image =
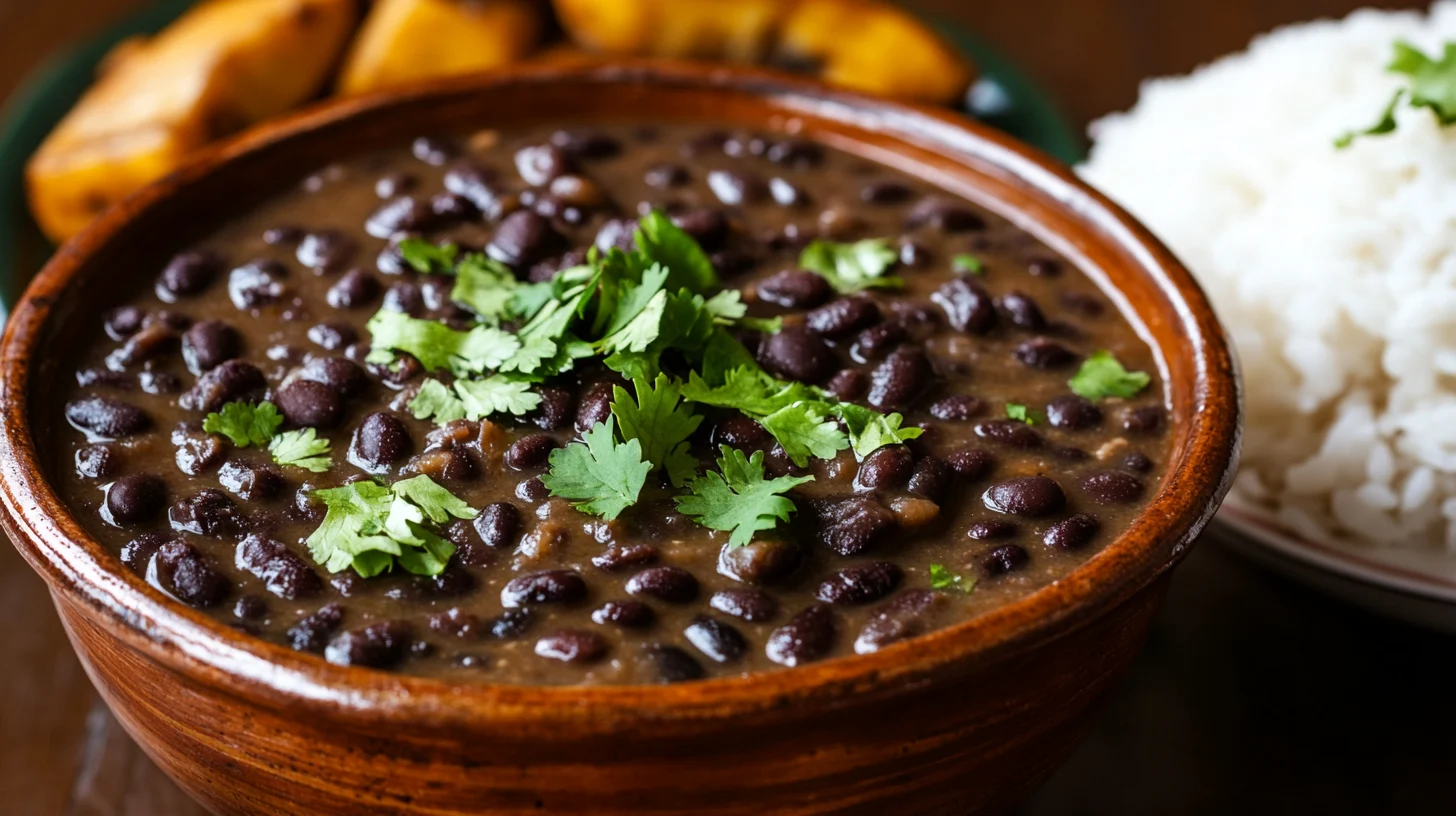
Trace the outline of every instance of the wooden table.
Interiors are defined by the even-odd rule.
[[[1182,569],[1135,674],[1108,703],[1082,750],[1025,809],[1024,814],[1335,814],[1456,812],[1456,789],[1449,781],[1456,766],[1456,639],[1384,621],[1331,602],[1263,572],[1205,540]],[[22,816],[195,816],[200,813],[139,752],[103,709],[71,653],[41,585],[10,547],[0,551],[0,749],[0,812]],[[1353,0],[1038,0],[911,0],[914,6],[963,21],[1014,58],[1050,90],[1079,123],[1131,104],[1142,77],[1184,71],[1244,44],[1252,34],[1282,23],[1343,13],[1361,4]],[[0,0],[0,95],[8,95],[25,72],[55,46],[113,21],[142,0]]]

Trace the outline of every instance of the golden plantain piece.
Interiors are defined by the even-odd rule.
[[[785,0],[553,0],[557,16],[573,41],[587,49],[601,53],[645,55],[752,62],[764,59],[772,48],[775,30],[785,11],[794,4]]]
[[[480,72],[518,60],[533,51],[540,42],[544,27],[543,12],[533,0],[377,0],[354,42],[337,83],[340,94],[355,94],[422,80]]]
[[[152,39],[126,42],[108,57],[97,82],[45,140],[26,168],[30,206],[45,233],[58,243],[78,232],[106,207],[176,167],[188,153],[219,136],[280,113],[316,94],[324,85],[356,22],[355,0],[205,0]]]
[[[961,54],[911,14],[880,0],[798,0],[779,31],[777,56],[787,60],[817,64],[822,78],[831,84],[888,97],[940,104],[956,103],[974,78],[974,68]]]

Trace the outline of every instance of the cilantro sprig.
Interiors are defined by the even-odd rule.
[[[1127,370],[1110,351],[1102,350],[1091,355],[1068,383],[1074,393],[1086,399],[1095,401],[1109,397],[1130,398],[1135,396],[1148,386],[1152,377],[1144,372]]]
[[[297,467],[315,473],[325,473],[331,466],[331,442],[326,438],[318,438],[315,428],[305,428],[282,433],[273,438],[268,448],[275,462],[279,465]]]
[[[758,451],[748,458],[742,451],[725,446],[720,447],[722,456],[717,462],[719,470],[693,479],[688,485],[689,493],[676,499],[677,509],[685,515],[696,518],[702,525],[712,529],[731,532],[728,546],[739,547],[748,545],[756,532],[772,529],[782,521],[787,521],[795,508],[793,502],[782,495],[794,487],[815,480],[812,476],[765,479],[764,452]]]
[[[701,424],[703,417],[695,413],[690,405],[681,402],[682,385],[664,374],[659,374],[653,384],[642,378],[633,382],[635,398],[620,386],[614,386],[611,410],[624,439],[640,441],[644,458],[655,470],[665,470],[674,486],[683,486],[696,472],[699,461],[689,453],[688,439]]]
[[[929,575],[930,585],[932,589],[943,591],[954,591],[968,594],[974,589],[976,582],[974,578],[968,578],[952,571],[943,565],[939,564],[930,564],[929,569]]]
[[[1386,68],[1388,72],[1405,76],[1408,80],[1407,85],[1396,91],[1376,122],[1371,126],[1345,133],[1336,139],[1335,146],[1343,150],[1360,137],[1384,135],[1394,132],[1398,126],[1396,112],[1404,100],[1413,109],[1430,109],[1442,127],[1456,124],[1456,42],[1446,42],[1438,59],[1429,56],[1408,41],[1400,40],[1393,44],[1394,53]]]
[[[573,500],[579,510],[613,520],[626,508],[636,503],[653,464],[643,459],[643,447],[637,438],[620,443],[616,438],[614,419],[610,418],[606,422],[597,424],[583,435],[583,440],[554,450],[549,457],[550,470],[540,478],[553,495]]]
[[[812,241],[801,253],[799,264],[802,268],[819,273],[838,292],[847,294],[870,288],[898,288],[904,284],[900,278],[885,275],[899,258],[886,239],[866,239],[852,243],[842,243],[825,240]]]
[[[252,446],[261,447],[267,446],[285,420],[273,403],[265,401],[259,403],[233,402],[225,403],[218,412],[210,413],[204,418],[203,429],[206,433],[224,435],[237,447],[244,448]]]
[[[473,519],[478,513],[427,476],[421,475],[386,486],[367,480],[315,491],[311,495],[323,502],[327,509],[324,520],[306,542],[313,559],[334,574],[352,567],[362,577],[372,577],[399,567],[412,574],[437,575],[443,572],[456,547],[432,529],[455,519]]]

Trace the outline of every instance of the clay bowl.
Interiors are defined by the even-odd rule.
[[[1129,668],[1177,564],[1218,506],[1236,462],[1239,436],[1239,384],[1229,346],[1202,293],[1179,263],[1131,218],[1041,154],[949,113],[874,100],[759,71],[643,62],[593,67],[524,67],[502,74],[333,104],[260,129],[209,153],[122,205],[62,250],[31,285],[5,330],[0,378],[0,494],[6,531],[50,587],[60,616],[92,679],[121,722],[155,761],[191,795],[223,814],[742,813],[977,813],[1004,810],[1026,795],[1068,755],[1094,702]],[[1171,466],[1155,500],[1128,532],[1063,581],[983,617],[871,654],[744,678],[655,687],[548,688],[481,685],[465,687],[341,666],[250,638],[161,596],[86,534],[47,482],[36,440],[61,413],[48,383],[75,352],[72,326],[96,316],[174,251],[249,205],[344,154],[402,143],[420,133],[570,118],[689,120],[781,131],[788,128],[920,175],[1007,216],[1090,272],[1141,327],[1158,352],[1169,387]]]

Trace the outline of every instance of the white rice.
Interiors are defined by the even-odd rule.
[[[1381,546],[1456,549],[1456,127],[1441,130],[1430,111],[1401,107],[1396,134],[1361,139],[1344,151],[1332,144],[1345,131],[1373,124],[1394,91],[1405,83],[1384,71],[1396,39],[1408,39],[1431,55],[1456,38],[1456,2],[1440,2],[1427,14],[1360,11],[1345,19],[1285,28],[1260,38],[1247,49],[1183,77],[1148,82],[1132,112],[1106,118],[1092,127],[1096,144],[1083,175],[1139,216],[1183,258],[1207,289],[1239,350],[1247,387],[1247,433],[1236,499],[1261,504],[1301,534]]]

